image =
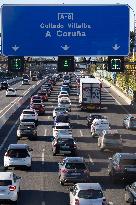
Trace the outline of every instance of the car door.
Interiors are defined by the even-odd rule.
[[[124,124],[126,128],[128,124],[128,117],[127,115],[124,119]]]
[[[75,205],[75,200],[78,190],[77,185],[74,185],[73,187],[73,191],[70,192],[70,205]]]

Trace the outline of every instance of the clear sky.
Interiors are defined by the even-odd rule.
[[[136,0],[73,0],[75,1],[71,0],[0,0],[0,8],[1,6],[1,5],[6,4],[63,4],[61,3],[69,4],[117,4],[115,3],[123,4],[128,4],[132,9],[130,9],[130,30],[132,31],[134,27],[134,12],[136,15]],[[1,19],[0,21],[0,32],[1,30]],[[0,9],[0,13],[1,15],[1,11]],[[131,10],[133,9],[133,11]]]

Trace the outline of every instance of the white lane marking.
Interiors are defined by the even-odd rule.
[[[50,116],[48,116],[48,119],[50,119]]]
[[[3,148],[8,138],[12,132],[14,128],[15,128],[18,121],[18,119],[13,126],[12,126],[7,135],[4,139],[0,147],[0,150]]]
[[[93,163],[91,164],[94,165],[94,162],[90,155],[91,154],[88,154],[89,162]]]
[[[45,201],[42,201],[41,205],[45,205]]]
[[[47,129],[45,129],[44,135],[45,137],[47,133]]]
[[[83,134],[81,129],[80,132],[81,137],[83,137]]]
[[[109,93],[109,91],[105,88],[104,88],[107,92],[108,94],[112,96],[112,97],[116,102],[117,104],[121,106],[124,111],[128,114],[129,114],[129,113],[125,107],[116,99],[115,99],[111,93]]]
[[[21,100],[22,99],[22,97],[18,97],[8,105],[3,110],[2,109],[0,113],[3,112],[6,108],[8,108],[0,117],[1,119],[16,103],[19,102],[19,100]],[[30,91],[30,89],[35,88],[33,86],[28,89],[28,90],[25,91],[25,92],[23,93],[23,95],[26,95]],[[10,106],[10,105],[12,105]],[[34,85],[35,86],[35,85]],[[14,101],[15,101],[15,102]],[[14,103],[13,103],[14,102]],[[8,107],[9,107],[9,108]]]
[[[44,159],[45,154],[44,156],[45,149],[43,147],[42,154],[42,166],[44,163],[45,157]]]

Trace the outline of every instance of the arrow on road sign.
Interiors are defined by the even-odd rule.
[[[115,50],[117,50],[121,47],[117,45],[119,44],[115,44],[112,48]]]
[[[65,46],[61,46],[62,49],[66,51],[71,47],[68,47],[66,44]]]
[[[17,47],[16,45],[11,48],[16,52],[19,48],[20,47]]]

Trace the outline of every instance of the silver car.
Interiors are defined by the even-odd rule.
[[[85,162],[83,157],[68,157],[64,158],[64,159],[62,163],[59,163],[59,174],[60,184],[63,185],[66,183],[84,182],[88,182],[90,178],[90,173],[88,168]]]
[[[106,198],[105,198],[101,187],[99,183],[78,183],[74,185],[73,188],[70,188],[70,205],[80,204],[81,205],[107,205]]]

